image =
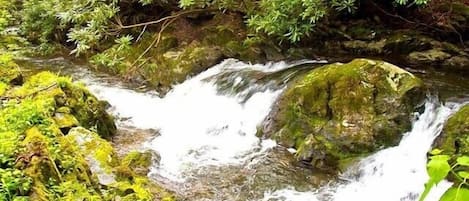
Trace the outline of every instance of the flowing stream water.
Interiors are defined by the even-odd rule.
[[[441,104],[434,98],[428,98],[424,112],[416,116],[412,130],[406,133],[398,146],[384,149],[363,159],[343,173],[337,178],[314,172],[296,162],[291,151],[277,145],[274,141],[261,139],[256,136],[257,128],[265,118],[273,104],[291,79],[314,66],[318,61],[300,61],[289,63],[283,62],[252,65],[229,59],[177,85],[164,98],[153,92],[124,83],[108,75],[89,71],[86,67],[80,66],[59,58],[54,60],[27,60],[23,62],[34,70],[49,70],[71,76],[84,83],[100,98],[109,102],[112,107],[110,111],[118,117],[118,125],[124,138],[135,145],[128,149],[151,150],[159,155],[151,169],[149,176],[162,185],[176,192],[185,200],[246,200],[273,201],[277,200],[292,201],[373,201],[377,200],[390,201],[416,201],[427,179],[425,168],[426,154],[434,140],[441,131],[445,120],[462,104],[458,103]],[[436,200],[452,184],[443,182],[433,190],[429,200]],[[148,135],[139,135],[134,133],[145,133]]]

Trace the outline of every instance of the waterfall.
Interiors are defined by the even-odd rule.
[[[48,69],[67,74],[85,83],[100,99],[108,101],[112,107],[110,111],[117,116],[119,127],[131,127],[150,130],[158,133],[154,139],[148,139],[140,148],[153,150],[160,155],[161,160],[153,165],[150,175],[154,178],[162,178],[183,185],[175,187],[190,191],[194,188],[209,189],[214,195],[200,197],[189,195],[187,200],[245,200],[280,201],[416,201],[423,190],[428,177],[426,171],[426,154],[435,139],[441,132],[445,121],[462,105],[455,103],[441,104],[433,98],[428,98],[424,112],[416,115],[411,131],[405,133],[399,145],[384,149],[363,159],[340,175],[340,180],[318,185],[307,180],[313,173],[288,161],[293,159],[291,154],[271,140],[262,140],[256,137],[257,126],[263,121],[280,93],[284,90],[286,82],[300,72],[298,65],[316,63],[318,61],[301,61],[290,63],[282,62],[252,65],[232,59],[227,60],[177,85],[163,98],[152,92],[140,92],[114,78],[74,66],[62,59],[45,61],[35,61],[40,70]],[[444,181],[430,191],[427,201],[436,201],[452,183]],[[44,66],[45,62],[53,65]],[[193,184],[194,180],[201,183]],[[258,182],[264,182],[260,187]]]
[[[113,107],[114,114],[127,120],[122,123],[143,129],[149,128],[158,130],[159,136],[142,146],[155,151],[161,156],[160,163],[152,168],[152,173],[176,181],[183,182],[185,178],[184,174],[190,170],[205,166],[238,164],[254,157],[275,146],[275,142],[268,140],[261,141],[256,135],[257,127],[270,111],[271,106],[282,91],[284,86],[270,83],[256,84],[256,81],[265,75],[281,71],[300,64],[311,63],[313,61],[300,61],[293,63],[280,62],[274,63],[251,65],[233,59],[229,59],[178,85],[163,98],[147,93],[141,93],[115,86],[107,86],[86,77],[81,78],[98,97],[108,101]],[[220,80],[227,81],[223,84],[230,87],[224,91],[220,88]],[[253,77],[242,77],[242,75],[253,75]]]

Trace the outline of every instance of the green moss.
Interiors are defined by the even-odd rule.
[[[303,160],[310,160],[315,167],[325,169],[337,166],[339,160],[371,152],[379,148],[397,143],[400,134],[410,128],[410,115],[416,105],[422,101],[423,95],[423,82],[411,74],[393,65],[380,61],[357,59],[347,64],[333,64],[321,67],[311,71],[305,76],[288,88],[277,103],[278,112],[274,115],[273,126],[265,132],[286,146],[298,148],[297,156]]]
[[[377,55],[384,53],[384,48],[386,44],[385,41],[386,40],[374,41],[371,42],[358,40],[354,40],[352,41],[347,41],[343,43],[343,48],[348,51],[356,54],[360,54]]]
[[[113,200],[121,198],[129,200],[151,200],[161,194],[153,191],[152,183],[144,178],[137,178],[133,170],[129,170],[130,177],[114,177],[117,170],[121,165],[110,143],[102,138],[95,132],[88,130],[95,128],[99,132],[100,125],[105,120],[115,128],[112,118],[105,112],[103,104],[99,101],[81,85],[73,84],[70,78],[59,77],[51,73],[43,72],[29,78],[22,86],[16,87],[7,86],[4,93],[5,102],[0,103],[0,183],[0,200],[36,200],[41,201],[52,200]],[[107,182],[102,182],[102,173],[113,178]],[[124,184],[132,190],[123,190],[119,186]],[[158,187],[161,193],[171,194]],[[71,128],[70,131],[61,128]],[[75,127],[79,125],[89,127]]]
[[[458,154],[469,155],[469,105],[464,106],[457,112],[448,119],[443,130],[443,132],[438,142],[438,148],[452,154]]]
[[[59,128],[71,128],[79,125],[79,123],[78,121],[73,115],[64,113],[55,113],[54,117],[54,121],[55,121]]]
[[[9,84],[21,84],[23,79],[19,68],[17,64],[13,62],[12,57],[11,55],[5,54],[0,54],[0,82],[6,83]]]
[[[409,54],[407,58],[410,63],[419,64],[429,64],[438,62],[441,63],[445,60],[451,57],[451,55],[441,50],[437,49],[430,49],[430,50],[419,52],[413,52]]]
[[[152,156],[151,152],[147,151],[148,152],[140,152],[134,151],[129,153],[123,158],[123,159],[121,163],[124,166],[134,168],[149,168],[152,162]]]

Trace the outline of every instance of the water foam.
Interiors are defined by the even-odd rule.
[[[220,73],[231,71],[252,70],[266,73],[279,71],[297,64],[307,63],[310,61],[301,61],[291,64],[284,62],[251,65],[232,59],[228,59],[204,72],[176,86],[163,98],[145,93],[141,93],[113,86],[105,86],[101,83],[95,83],[91,80],[84,79],[92,90],[101,98],[109,101],[113,107],[113,111],[120,117],[128,118],[124,123],[140,128],[150,128],[159,130],[160,135],[145,145],[148,149],[153,149],[161,155],[160,165],[153,168],[152,173],[178,181],[183,181],[185,171],[202,166],[215,165],[224,165],[242,162],[276,145],[270,140],[262,141],[256,136],[257,127],[269,112],[273,103],[284,89],[270,89],[251,87],[244,89],[253,91],[247,99],[242,95],[233,95],[220,93],[214,79]],[[241,80],[246,78],[236,78],[234,85]]]

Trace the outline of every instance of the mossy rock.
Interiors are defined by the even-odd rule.
[[[110,143],[101,138],[98,134],[92,132],[82,127],[77,127],[72,129],[71,129],[66,138],[71,141],[76,143],[80,148],[85,156],[86,160],[90,167],[91,172],[96,175],[101,185],[109,185],[116,182],[115,176],[112,172],[113,168],[118,165],[117,157]]]
[[[457,112],[450,117],[445,124],[442,134],[438,138],[435,142],[435,147],[442,150],[448,154],[456,154],[469,155],[469,105],[465,105]]]
[[[220,62],[224,57],[224,56],[219,48],[215,46],[209,46],[201,45],[199,42],[195,41],[185,47],[166,52],[163,54],[159,54],[152,58],[150,63],[144,66],[144,75],[151,84],[158,87],[163,92],[169,91],[173,85],[184,81],[189,77],[195,75],[204,71],[210,67]]]
[[[274,139],[284,146],[296,148],[298,159],[310,162],[316,168],[335,171],[338,161],[370,153],[378,149],[397,144],[402,134],[411,128],[411,115],[416,107],[424,100],[423,81],[406,71],[386,62],[363,59],[356,59],[346,64],[338,63],[324,66],[313,70],[290,86],[279,99],[269,117],[270,119],[264,127],[264,135]]]
[[[148,174],[150,170],[150,166],[152,165],[153,161],[154,154],[150,151],[141,152],[135,151],[129,153],[122,159],[121,166],[123,168],[129,168],[134,172],[140,175],[146,175]]]
[[[57,110],[55,119],[61,128],[70,128],[78,125],[87,128],[96,128],[98,132],[102,137],[109,138],[116,133],[116,128],[113,117],[106,112],[106,106],[105,102],[100,101],[82,85],[73,83],[70,78],[59,77],[53,73],[47,72],[42,72],[28,78],[24,84],[19,88],[12,90],[10,96],[24,98],[32,96],[41,97],[45,99],[51,98],[54,100]]]
[[[443,65],[446,69],[450,69],[450,70],[462,72],[463,71],[469,72],[469,58],[468,56],[464,56],[460,55],[462,56],[454,56],[444,61]]]
[[[428,50],[419,52],[413,52],[408,55],[407,59],[409,63],[416,64],[440,64],[451,57],[451,54],[439,49],[432,49]]]
[[[385,40],[375,41],[370,41],[372,42],[366,41],[357,40],[353,40],[351,41],[347,41],[343,42],[343,47],[346,51],[351,52],[356,54],[377,55],[383,54],[385,45],[386,45]]]
[[[21,85],[23,82],[23,77],[20,71],[20,69],[18,65],[12,61],[12,57],[8,55],[4,55],[0,54],[0,82],[2,82],[8,84],[17,85]]]

